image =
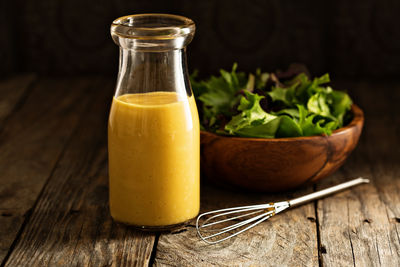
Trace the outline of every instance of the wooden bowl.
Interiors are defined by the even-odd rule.
[[[253,191],[272,192],[283,191],[295,188],[306,183],[312,183],[331,174],[339,168],[357,145],[362,129],[364,121],[363,111],[357,106],[353,105],[351,110],[353,114],[353,120],[346,126],[334,131],[330,136],[319,136],[284,138],[269,139],[259,138],[226,137],[203,131],[201,133],[201,168],[206,177],[220,184],[228,184]]]

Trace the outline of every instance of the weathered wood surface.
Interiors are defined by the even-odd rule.
[[[400,266],[400,177],[399,124],[400,106],[391,104],[400,102],[400,83],[386,84],[345,83],[343,88],[356,88],[351,92],[366,114],[366,126],[359,145],[339,172],[317,184],[316,190],[361,175],[373,180],[371,185],[364,185],[325,199],[285,212],[262,223],[248,232],[219,245],[211,246],[199,241],[192,223],[171,233],[144,233],[113,222],[110,217],[108,207],[106,136],[106,122],[114,83],[103,79],[79,78],[75,79],[41,79],[30,85],[26,83],[28,91],[21,90],[7,110],[0,134],[0,245],[1,251],[0,258],[5,266],[146,266],[153,264],[159,266],[237,266]],[[217,187],[203,180],[202,189],[202,212],[211,209],[281,200],[311,192],[316,188],[308,187],[284,194],[253,194]],[[5,85],[9,82],[0,82],[0,92],[6,92]]]
[[[79,112],[80,120],[77,128],[74,132],[51,175],[46,183],[38,201],[26,223],[24,230],[21,235],[16,241],[15,247],[6,262],[6,266],[105,266],[127,266],[148,264],[156,234],[139,232],[122,225],[113,223],[109,215],[108,204],[106,136],[105,137],[108,110],[113,90],[113,83],[106,83],[101,86],[102,90],[98,90],[99,82],[94,81],[90,87],[96,90],[91,90],[86,97],[83,92],[79,95],[89,99],[82,99],[86,105],[85,109]]]
[[[4,125],[13,112],[17,112],[18,106],[23,104],[22,101],[29,91],[29,87],[34,81],[34,75],[20,75],[0,81],[0,136]],[[0,208],[0,263],[8,251],[23,220],[22,216],[17,216],[8,209],[12,206],[7,205]],[[5,198],[3,189],[6,187],[4,185],[0,187],[0,199]],[[0,172],[0,179],[1,183],[6,182],[6,178],[3,177],[3,172]],[[2,139],[0,139],[0,148],[1,144]],[[0,169],[2,169],[1,165]]]
[[[65,146],[91,97],[99,84],[90,79],[49,79],[38,82],[27,94],[20,107],[11,114],[1,129],[0,136],[0,177],[1,181],[0,192],[0,235],[0,262],[5,257],[25,219],[29,216],[29,211],[33,206],[48,178],[52,172]],[[15,87],[9,87],[9,93],[3,92],[4,99],[16,99],[15,93],[24,85],[24,80],[15,83]],[[18,95],[23,97],[22,93]]]
[[[382,85],[378,83],[371,85],[364,83],[350,85],[354,90],[358,101],[366,110],[366,121],[365,130],[357,149],[340,171],[318,184],[317,189],[331,185],[350,177],[362,176],[371,179],[371,185],[364,185],[319,201],[317,210],[322,253],[322,262],[327,266],[400,266],[400,149],[399,129],[400,123],[400,106],[393,103],[400,101],[400,88],[399,84]],[[372,92],[375,86],[375,93],[365,94],[365,91]]]
[[[24,75],[17,75],[7,79],[0,81],[0,128],[1,128],[5,119],[14,111],[18,108],[18,104],[22,105],[24,98],[29,92],[29,87],[34,83],[35,79],[35,75],[29,74]]]
[[[251,229],[245,234],[216,245],[209,245],[199,240],[193,223],[176,233],[161,235],[158,242],[155,262],[157,266],[173,266],[178,263],[183,266],[209,266],[213,265],[226,266],[318,266],[318,250],[314,204],[312,203],[281,214]],[[218,188],[208,185],[202,185],[202,211],[237,206],[266,203],[273,201],[281,200],[311,192],[310,188],[301,190],[293,194],[266,194],[242,193]]]

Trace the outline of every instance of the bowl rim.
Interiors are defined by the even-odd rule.
[[[364,121],[364,114],[361,108],[355,104],[352,104],[351,109],[352,114],[353,112],[353,118],[350,123],[345,126],[340,128],[333,131],[331,135],[319,135],[309,136],[295,137],[273,138],[251,138],[247,137],[227,136],[219,135],[207,131],[201,130],[201,134],[210,136],[218,138],[228,138],[232,140],[252,141],[257,142],[292,142],[301,141],[314,140],[317,138],[328,138],[346,134],[354,128],[358,126],[362,126]]]

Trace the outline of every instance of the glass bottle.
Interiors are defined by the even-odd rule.
[[[111,34],[114,41],[120,48],[119,71],[109,119],[108,131],[110,210],[114,220],[143,228],[158,229],[169,228],[183,223],[197,216],[200,204],[199,166],[200,156],[199,118],[194,98],[189,81],[186,59],[186,47],[194,37],[195,25],[193,21],[185,17],[165,14],[140,14],[118,18],[111,24]]]

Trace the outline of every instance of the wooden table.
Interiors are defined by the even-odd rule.
[[[129,227],[113,222],[109,214],[108,202],[106,121],[115,80],[96,77],[43,78],[33,75],[17,75],[0,81],[0,262],[6,266],[132,266],[136,265],[223,266],[400,266],[400,83],[340,82],[340,88],[348,88],[356,101],[366,112],[366,125],[358,147],[345,164],[338,172],[315,185],[283,194],[254,194],[218,188],[204,181],[202,185],[202,210],[257,203],[294,197],[356,177],[363,176],[372,180],[371,184],[361,186],[283,213],[261,224],[245,234],[217,245],[208,245],[198,240],[193,223],[181,229],[168,233],[139,232]]]

